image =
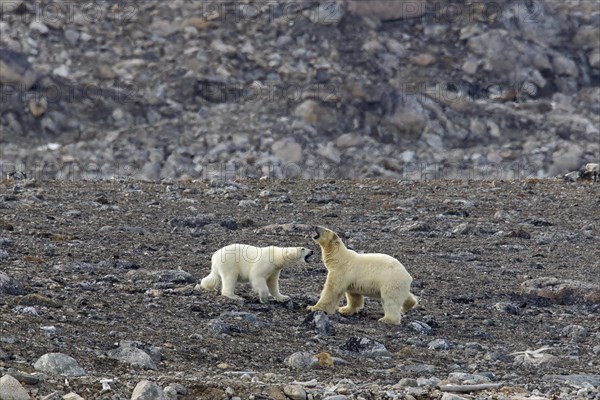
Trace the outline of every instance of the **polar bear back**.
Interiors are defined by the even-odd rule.
[[[348,291],[372,297],[380,297],[382,288],[393,289],[395,288],[400,289],[401,286],[411,286],[412,278],[403,265],[398,260],[391,256],[385,254],[375,253],[361,254],[353,252],[354,253],[350,259],[346,264],[346,280]]]
[[[262,266],[270,265],[274,264],[276,252],[274,246],[263,247],[259,247],[243,244],[231,244],[220,249],[213,254],[212,259],[212,263],[220,269],[225,268],[230,272],[234,272],[238,274],[238,280],[242,282],[250,280],[250,272],[253,270],[260,270]]]

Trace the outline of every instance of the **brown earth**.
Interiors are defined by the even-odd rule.
[[[494,181],[322,181],[277,181],[203,182],[168,184],[133,182],[4,181],[0,186],[0,236],[12,241],[4,247],[9,258],[0,261],[0,270],[22,282],[28,296],[0,296],[0,376],[10,368],[32,373],[32,362],[47,352],[60,352],[73,356],[88,373],[86,378],[70,378],[68,388],[63,380],[50,376],[44,383],[24,386],[34,395],[74,391],[87,398],[128,398],[137,381],[147,377],[163,385],[178,381],[188,388],[187,398],[227,399],[224,389],[231,386],[241,398],[275,398],[286,383],[316,379],[320,385],[332,385],[344,378],[352,380],[363,398],[384,398],[384,389],[403,378],[436,376],[443,380],[450,372],[494,372],[495,380],[517,388],[558,394],[560,386],[544,380],[544,374],[597,374],[600,364],[593,348],[600,344],[599,304],[557,304],[520,293],[523,281],[546,276],[600,284],[600,184],[582,183],[573,184],[555,180]],[[316,223],[337,230],[356,251],[389,253],[402,261],[414,278],[413,289],[421,305],[408,313],[399,327],[377,323],[382,314],[380,302],[370,299],[358,317],[330,316],[335,336],[316,336],[315,328],[302,322],[310,315],[305,306],[315,303],[327,273],[308,229]],[[209,272],[211,254],[220,247],[236,242],[258,245],[305,246],[317,251],[311,263],[283,270],[280,283],[282,293],[292,297],[290,302],[261,305],[246,283],[236,290],[246,301],[241,305],[212,293],[193,291],[194,285]],[[121,340],[137,340],[163,354],[156,371],[134,368],[106,356]],[[348,361],[347,365],[310,369],[291,369],[283,360],[298,351],[325,352]],[[393,356],[375,360],[347,353],[339,348],[352,337],[367,337],[384,344]],[[509,353],[547,346],[558,361],[548,366],[519,365]],[[180,269],[190,272],[194,281],[178,283],[158,282],[153,272]],[[112,393],[100,395],[100,378],[117,378]],[[432,335],[421,335],[410,326],[415,321],[427,322],[433,329]],[[589,333],[573,339],[563,327],[581,324]],[[254,314],[256,323],[221,314],[232,310]],[[450,350],[430,349],[427,344],[434,339],[447,339]],[[433,364],[435,371],[423,373],[409,371],[412,364]],[[17,305],[34,304],[40,316],[18,312]],[[282,234],[268,224],[298,224]],[[214,326],[217,318],[225,323],[225,335]],[[55,326],[58,332],[48,335],[41,327]]]

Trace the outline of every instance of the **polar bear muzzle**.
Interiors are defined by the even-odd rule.
[[[306,249],[304,250],[308,250],[308,252],[304,257],[304,261],[305,263],[309,263],[309,258],[315,253],[311,250]]]
[[[316,234],[312,237],[314,240],[318,240],[320,237],[320,230],[318,226],[315,226],[314,229]]]

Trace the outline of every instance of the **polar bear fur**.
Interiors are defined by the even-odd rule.
[[[352,315],[360,311],[364,306],[364,296],[381,299],[385,315],[378,321],[391,324],[401,324],[402,314],[413,308],[417,303],[417,299],[410,291],[412,278],[403,265],[396,259],[388,255],[379,253],[361,254],[347,248],[335,232],[323,227],[315,227],[316,235],[312,238],[320,245],[322,252],[322,259],[328,271],[326,281],[319,300],[314,306],[307,307],[311,311],[321,310],[329,314],[334,313],[344,293],[348,304],[338,310],[341,314]]]
[[[307,262],[313,251],[302,247],[279,247],[273,246],[259,247],[243,244],[231,244],[216,251],[213,255],[211,261],[211,273],[201,280],[200,286],[206,290],[214,290],[222,282],[221,295],[236,300],[242,300],[240,296],[235,296],[234,292],[237,282],[250,282],[253,289],[258,292],[260,303],[267,303],[269,294],[276,300],[282,302],[289,300],[288,296],[282,295],[279,290],[279,278],[281,270],[285,267],[294,265],[300,261]]]

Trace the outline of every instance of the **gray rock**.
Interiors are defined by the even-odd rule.
[[[369,338],[363,337],[350,337],[341,347],[340,345],[340,350],[347,352],[351,354],[358,355],[365,357],[375,358],[380,357],[391,357],[391,353],[386,349],[384,345],[376,341]]]
[[[68,376],[74,376],[74,377],[86,375],[86,372],[80,367],[75,359],[63,353],[48,353],[41,356],[33,365],[36,370],[43,372]]]
[[[417,380],[416,380],[412,378],[403,378],[398,382],[398,386],[403,387],[417,387],[418,385]]]
[[[450,393],[444,393],[441,399],[442,400],[469,400],[469,398],[454,394]]]
[[[422,335],[430,335],[433,333],[433,329],[431,326],[424,322],[418,321],[414,321],[409,324],[410,328]]]
[[[259,206],[258,202],[254,200],[244,199],[245,200],[240,200],[238,203],[238,207],[247,208],[255,208]]]
[[[8,259],[9,257],[9,255],[7,251],[0,249],[0,261],[3,260]]]
[[[4,248],[9,247],[13,245],[13,241],[11,239],[3,237],[0,237],[0,248]]]
[[[29,394],[23,387],[18,380],[10,375],[4,375],[0,380],[0,399],[5,400],[29,400],[30,398]]]
[[[20,89],[24,91],[28,91],[36,81],[38,76],[34,71],[25,54],[20,53],[16,51],[8,49],[0,49],[0,83],[8,85],[15,85]]]
[[[165,282],[177,284],[189,283],[193,283],[196,281],[191,274],[185,271],[181,270],[162,270],[154,272],[154,274],[159,282]]]
[[[170,400],[177,400],[177,391],[173,388],[169,386],[168,386],[164,388],[163,391],[166,397]]]
[[[292,368],[299,369],[305,369],[312,368],[318,365],[318,360],[313,354],[306,352],[296,352],[289,356],[284,360],[284,364]]]
[[[187,395],[188,391],[186,387],[184,385],[177,383],[171,383],[167,386],[174,388],[176,390],[177,394],[186,395]]]
[[[287,397],[293,400],[306,400],[307,398],[307,394],[305,389],[300,386],[296,385],[286,385],[283,389],[284,392]]]
[[[460,372],[453,372],[449,374],[447,379],[448,383],[459,384],[466,384],[464,385],[487,383],[491,382],[491,379],[488,377],[483,375],[466,373]]]
[[[315,9],[309,11],[309,17],[312,22],[316,24],[323,25],[337,25],[341,20],[343,16],[343,11],[340,7],[337,1],[331,0],[322,4]]]
[[[335,328],[332,324],[327,314],[321,311],[317,311],[310,314],[304,319],[303,324],[315,329],[319,335],[324,336],[331,336],[335,335]]]
[[[122,341],[117,349],[112,350],[108,352],[108,357],[115,359],[121,362],[146,369],[156,370],[157,366],[151,356],[145,351],[137,347],[135,343],[130,341]]]
[[[147,380],[142,380],[137,384],[132,393],[131,400],[169,400],[162,389],[155,383]]]
[[[564,327],[561,331],[561,336],[569,338],[575,342],[580,342],[585,339],[588,334],[588,330],[586,327],[579,325],[569,325]]]
[[[24,295],[25,293],[24,289],[21,283],[15,279],[0,271],[0,294],[15,295]]]
[[[302,146],[293,139],[289,138],[287,139],[283,139],[273,143],[272,148],[273,153],[281,160],[285,163],[291,163],[293,164],[302,162],[303,156],[303,151]]]
[[[515,305],[511,303],[505,302],[500,302],[495,304],[494,304],[493,308],[498,311],[514,315],[519,315],[520,313],[519,308]]]
[[[543,277],[525,281],[521,285],[521,289],[524,294],[534,297],[550,300],[562,304],[569,304],[581,302],[595,304],[600,303],[600,285],[596,283],[554,278],[555,277]]]
[[[434,374],[436,370],[435,366],[427,364],[407,364],[409,365],[398,366],[398,369],[404,371],[404,372],[413,373],[419,375],[421,375]]]
[[[412,18],[422,16],[426,11],[427,0],[417,0],[409,2],[405,2],[394,0],[370,0],[366,2],[362,0],[347,0],[346,4],[349,12],[364,17],[373,17],[385,21]]]
[[[445,339],[436,339],[434,340],[429,342],[428,344],[428,348],[434,350],[446,350],[450,349],[450,343]]]
[[[570,374],[572,375],[545,375],[541,378],[545,381],[558,383],[574,385],[579,387],[583,387],[589,384],[590,385],[595,387],[600,386],[600,375]]]

